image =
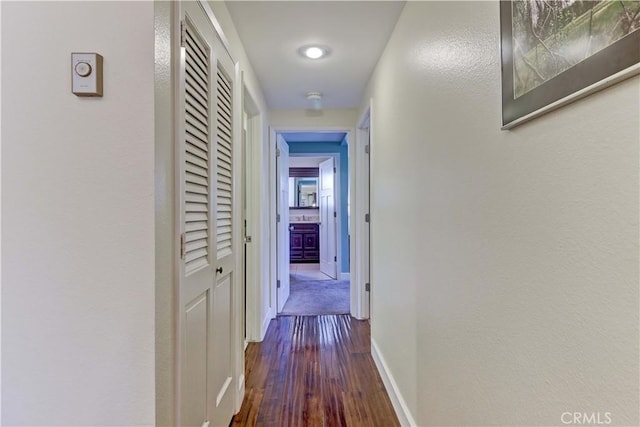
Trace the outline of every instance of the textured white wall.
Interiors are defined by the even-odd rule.
[[[3,251],[2,255],[3,425],[154,425],[154,14],[153,2],[2,3],[2,163]],[[70,53],[76,51],[95,51],[104,55],[104,98],[80,99],[70,92]]]
[[[337,128],[343,127],[346,128],[352,128],[355,124],[357,120],[357,109],[327,109],[323,110],[269,110],[270,126],[278,128],[290,128],[294,130],[297,128],[307,128],[318,127],[319,130],[326,127]]]
[[[373,96],[373,225],[372,333],[418,425],[562,425],[562,412],[611,413],[612,425],[638,425],[638,162],[640,131],[640,78],[636,77],[509,131],[500,131],[499,2],[408,2],[370,83],[368,96]]]

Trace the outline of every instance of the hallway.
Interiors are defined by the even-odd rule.
[[[347,315],[330,315],[326,316],[291,316],[279,317],[271,321],[264,343],[249,343],[246,353],[246,394],[240,411],[234,418],[231,426],[380,426],[391,427],[399,424],[370,353],[370,327],[368,321],[359,321]]]
[[[594,418],[611,426],[640,426],[640,2],[526,1],[1,1],[0,426],[228,426],[235,416],[235,425],[525,426],[593,425]],[[287,266],[291,260],[319,263],[336,280],[349,281],[349,311],[279,315],[298,283],[292,284]],[[278,139],[289,143],[289,156],[334,158],[334,208],[315,208],[309,193],[300,213],[287,206],[289,174],[278,173]],[[536,26],[587,32],[574,49],[587,59],[554,76],[536,76],[524,59],[548,62],[554,68],[566,62],[555,53],[554,44],[572,42],[569,33],[549,33],[553,44],[542,44]],[[293,223],[317,236],[278,255]],[[599,34],[596,3],[618,18],[613,30]],[[335,146],[324,151],[317,144],[328,142],[291,134],[323,133]],[[318,168],[317,204],[330,193]],[[322,245],[334,228],[343,235],[333,245]],[[599,37],[613,44],[596,52]],[[90,54],[86,62],[73,60],[81,52]],[[523,42],[513,35],[530,28]],[[594,82],[576,91],[580,79]]]

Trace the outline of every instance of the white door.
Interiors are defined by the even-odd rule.
[[[335,279],[337,278],[336,235],[336,217],[334,188],[335,170],[334,158],[331,158],[319,164],[319,190],[320,198],[319,202],[320,218],[320,225],[319,229],[320,237],[320,268],[321,272]]]
[[[289,206],[289,147],[285,140],[279,135],[277,135],[276,145],[277,149],[276,170],[277,168],[277,192],[278,196],[277,205],[277,232],[278,236],[277,241],[277,262],[278,266],[277,281],[277,311],[281,312],[290,294],[289,268],[290,258]]]
[[[200,2],[181,2],[180,10],[182,33],[179,83],[180,87],[178,155],[179,163],[179,222],[181,237],[181,256],[179,284],[179,420],[181,426],[228,426],[233,414],[233,332],[234,256],[235,244],[232,240],[233,221],[232,152],[232,74],[233,66]]]

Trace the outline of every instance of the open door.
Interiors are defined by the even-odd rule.
[[[235,258],[238,245],[232,238],[235,227],[234,218],[233,157],[232,117],[233,63],[223,46],[201,2],[180,2],[181,44],[180,54],[177,158],[180,238],[179,287],[179,386],[178,390],[179,424],[183,426],[228,426],[234,411],[234,330]]]
[[[277,278],[277,312],[281,312],[290,294],[289,270],[290,256],[289,206],[289,146],[281,135],[277,135],[276,141],[277,153],[276,165],[277,173]]]
[[[320,198],[319,202],[320,218],[320,225],[319,229],[320,239],[320,271],[333,279],[337,279],[337,260],[336,237],[336,218],[334,186],[335,172],[335,161],[333,157],[319,164],[319,182],[318,182]]]

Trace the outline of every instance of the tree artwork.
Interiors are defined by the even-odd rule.
[[[521,96],[619,40],[640,29],[640,0],[602,0],[598,1],[566,0],[517,0],[512,2],[512,32],[514,99]]]

